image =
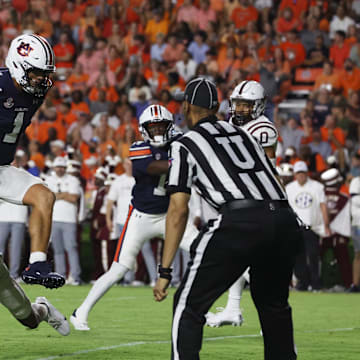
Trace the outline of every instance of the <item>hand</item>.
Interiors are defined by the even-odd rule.
[[[330,237],[332,234],[331,230],[329,226],[330,225],[325,225],[325,237]]]
[[[170,284],[170,281],[167,279],[162,278],[158,278],[158,279],[154,288],[153,287],[153,292],[155,300],[159,302],[163,300],[167,297],[168,293],[168,291],[166,290]]]

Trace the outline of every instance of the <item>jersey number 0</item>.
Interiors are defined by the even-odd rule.
[[[12,144],[16,143],[23,124],[24,118],[24,112],[18,112],[14,120],[12,132],[10,133],[5,134],[2,141],[5,143]]]

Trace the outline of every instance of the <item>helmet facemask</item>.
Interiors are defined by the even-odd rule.
[[[255,101],[253,100],[248,100],[236,98],[231,98],[230,101],[230,109],[231,119],[234,125],[241,126],[245,125],[248,122],[254,119],[253,117]]]
[[[143,137],[145,141],[149,141],[152,146],[159,147],[163,146],[170,141],[172,137],[171,132],[173,128],[173,124],[172,121],[166,120],[162,120],[160,121],[149,121],[144,123],[140,128]]]
[[[48,91],[49,91],[53,84],[52,80],[50,79],[50,75],[53,71],[46,71],[32,67],[30,67],[24,71],[24,83],[20,84],[25,91],[37,97],[44,97]]]

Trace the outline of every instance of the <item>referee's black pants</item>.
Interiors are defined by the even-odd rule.
[[[278,208],[271,210],[268,205],[261,208],[253,208],[237,210],[224,210],[217,220],[211,221],[195,240],[191,248],[191,259],[184,278],[174,297],[172,335],[172,360],[199,360],[205,315],[217,298],[221,296],[250,265],[251,294],[259,315],[263,336],[266,360],[292,360],[297,358],[294,343],[291,309],[288,303],[289,287],[296,255],[302,242],[302,233],[294,214],[289,208]]]

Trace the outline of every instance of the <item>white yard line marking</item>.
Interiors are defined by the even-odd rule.
[[[107,346],[91,349],[82,350],[75,352],[67,354],[57,355],[44,358],[38,358],[33,360],[52,360],[64,358],[70,358],[77,355],[86,354],[94,352],[105,351],[119,348],[124,347],[131,347],[144,345],[163,344],[169,344],[171,341],[140,341],[136,342],[124,343],[116,345]],[[230,339],[249,338],[256,338],[262,336],[259,334],[250,334],[246,335],[238,335],[230,336],[212,337],[204,338],[203,341],[214,341]],[[346,328],[324,329],[315,330],[307,331],[303,331],[299,333],[318,333],[339,332],[343,332],[350,331],[359,330],[360,328],[352,327],[354,328]]]

